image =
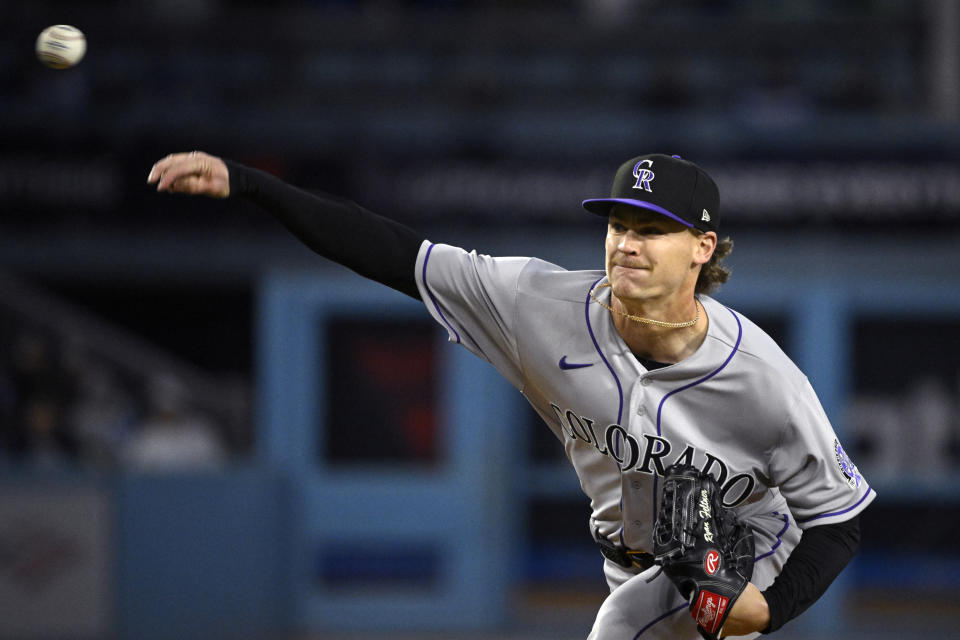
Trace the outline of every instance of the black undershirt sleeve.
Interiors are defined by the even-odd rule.
[[[225,159],[229,171],[230,197],[242,197],[260,206],[282,222],[298,239],[320,255],[345,266],[365,277],[381,283],[419,300],[419,294],[414,276],[417,257],[424,238],[406,226],[371,212],[349,200],[322,193],[308,192],[288,184],[272,175]]]
[[[770,624],[762,633],[770,633],[779,629],[787,622],[801,614],[821,596],[854,556],[859,546],[860,536],[859,515],[842,523],[817,526],[804,530],[800,541],[790,555],[781,573],[770,587],[763,592],[769,606]]]

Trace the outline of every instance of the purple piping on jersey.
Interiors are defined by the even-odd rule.
[[[623,400],[623,393],[621,384],[614,370],[604,355],[597,341],[590,322],[589,312],[591,299],[590,294],[603,277],[601,277],[590,286],[585,302],[585,315],[588,331],[595,348],[606,366],[612,375],[617,386],[619,397],[619,403],[617,419],[617,424],[620,424],[622,418]],[[618,449],[617,454],[620,454]]]
[[[873,491],[869,486],[868,490],[860,500],[852,506],[843,510],[835,512],[823,514],[800,520],[799,518],[797,521],[799,523],[804,523],[819,519],[845,514],[857,508],[863,501],[867,499]]]
[[[623,402],[623,395],[622,386],[614,370],[604,355],[597,341],[591,325],[589,314],[591,296],[590,293],[603,278],[602,276],[590,286],[585,302],[585,318],[589,334],[597,352],[610,372],[617,386],[619,401],[617,420],[617,424],[620,424],[622,418]],[[615,454],[619,456],[620,446],[620,436],[617,432]],[[621,527],[618,533],[621,543],[626,546],[623,536],[623,528]],[[620,507],[622,513],[622,498],[621,496]]]
[[[459,334],[445,317],[441,309],[435,296],[427,283],[427,265],[429,261],[431,252],[436,245],[431,244],[426,254],[422,270],[422,279],[426,290],[438,314],[445,324],[454,335],[456,338],[456,343],[460,345],[461,341]]]
[[[790,526],[788,514],[783,514],[783,519],[785,523],[783,528],[777,533],[776,537],[777,541],[772,546],[769,551],[759,556],[755,557],[755,561],[758,561],[769,556],[773,555],[776,550],[782,543],[782,537],[786,532]],[[775,512],[774,515],[782,515]]]
[[[661,418],[663,407],[667,399],[676,394],[700,384],[712,378],[725,368],[737,352],[742,339],[743,330],[742,325],[736,313],[732,310],[727,308],[735,319],[738,327],[738,336],[735,344],[729,355],[726,359],[718,368],[702,378],[670,392],[663,397],[658,407],[657,416],[657,435],[662,436]],[[653,492],[653,521],[656,521],[658,510],[657,502],[658,490],[658,476],[654,473]]]
[[[689,607],[688,603],[684,603],[674,609],[668,611],[652,621],[642,628],[640,630],[634,637],[635,640],[652,627],[659,622],[672,615]]]
[[[667,399],[676,394],[700,384],[710,379],[716,375],[726,367],[736,353],[742,340],[742,326],[735,312],[729,309],[738,325],[738,336],[735,344],[730,354],[722,364],[718,368],[702,378],[670,392],[663,397],[659,405],[657,415],[657,435],[662,437],[661,417],[663,407]]]

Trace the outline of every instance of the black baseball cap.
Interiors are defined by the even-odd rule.
[[[687,226],[702,231],[717,231],[719,226],[719,190],[712,178],[699,166],[676,155],[648,154],[631,159],[621,165],[615,176],[610,197],[583,200],[582,205],[586,210],[601,216],[608,216],[614,204],[624,204],[644,208],[662,214]]]

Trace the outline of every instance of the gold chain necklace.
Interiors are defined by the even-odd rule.
[[[665,328],[683,328],[693,326],[699,320],[700,310],[700,306],[699,301],[695,299],[696,315],[692,320],[683,322],[669,322],[646,318],[625,313],[610,306],[601,301],[595,296],[592,289],[589,294],[593,300],[609,311],[616,313],[630,320],[640,323],[653,325]],[[594,288],[599,289],[612,286],[609,282]]]

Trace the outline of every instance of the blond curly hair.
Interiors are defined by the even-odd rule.
[[[708,294],[724,283],[728,281],[731,273],[730,268],[723,265],[723,260],[732,252],[733,242],[728,236],[719,241],[709,262],[703,265],[699,274],[695,287],[695,293]]]

